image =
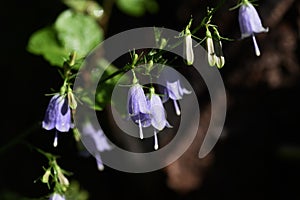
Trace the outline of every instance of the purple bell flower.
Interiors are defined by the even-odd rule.
[[[179,80],[176,80],[178,81],[172,82],[167,81],[167,89],[166,89],[168,97],[172,99],[173,101],[176,113],[178,116],[182,113],[181,112],[177,102],[177,100],[183,99],[182,98],[184,94],[189,94],[192,92],[188,90],[187,89],[182,87]]]
[[[260,51],[255,38],[255,33],[266,32],[268,32],[268,28],[264,28],[262,25],[261,20],[256,10],[252,4],[247,0],[243,0],[242,4],[239,9],[239,22],[241,34],[241,39],[251,36],[253,41],[256,55],[258,56],[260,55]]]
[[[55,94],[51,99],[49,103],[42,123],[42,127],[47,130],[51,130],[55,128],[57,131],[62,132],[68,132],[70,128],[74,127],[73,126],[71,120],[71,111],[69,106],[67,97],[61,96],[63,95]],[[57,146],[57,133],[56,133],[54,141],[54,146]]]
[[[50,197],[49,200],[66,200],[65,196],[63,195],[61,195],[57,193],[53,193]]]
[[[154,92],[149,95],[151,96],[149,100],[150,118],[151,124],[154,128],[154,149],[156,150],[158,149],[158,145],[157,132],[162,130],[166,127],[170,128],[172,127],[168,122],[166,118],[166,113],[161,99],[158,94],[157,96]]]
[[[135,123],[139,125],[139,134],[141,139],[143,139],[143,134],[142,127],[145,127],[150,126],[149,120],[150,118],[149,113],[149,109],[146,97],[143,90],[142,86],[138,84],[134,84],[129,90],[128,95],[127,106],[128,104],[128,112],[130,117],[134,122]]]
[[[88,122],[84,124],[83,125],[81,133],[81,139],[85,145],[86,146],[88,145],[90,153],[91,153],[95,156],[97,164],[98,169],[101,171],[105,168],[104,167],[101,157],[100,152],[101,152],[113,149],[112,148],[112,147],[108,142],[106,137],[102,129],[96,130],[91,123],[92,122]]]

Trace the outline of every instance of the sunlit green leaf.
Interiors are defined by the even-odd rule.
[[[102,30],[93,18],[84,14],[75,12],[71,10],[67,10],[60,14],[55,23],[55,29],[57,32],[58,39],[68,52],[76,51],[79,57],[83,57],[90,53],[91,50],[99,44],[102,39],[103,35]]]
[[[64,61],[68,58],[69,52],[68,52],[61,46],[56,38],[56,34],[55,30],[51,27],[47,27],[42,29],[41,29],[32,34],[30,38],[28,43],[27,50],[31,53],[38,55],[42,55],[46,61],[47,60],[51,65],[60,66],[62,66]]]
[[[97,1],[89,0],[63,0],[64,3],[69,7],[77,11],[82,13],[86,13],[95,18],[98,19],[102,17],[103,13],[104,12],[102,7],[99,5]]]
[[[117,0],[116,3],[119,9],[125,13],[132,16],[139,17],[143,15],[148,11],[149,13],[153,13],[157,12],[159,7],[158,6],[157,2],[154,0]]]

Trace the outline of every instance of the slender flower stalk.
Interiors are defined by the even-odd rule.
[[[263,28],[261,20],[256,10],[252,4],[252,3],[247,0],[242,0],[241,5],[239,9],[239,18],[238,16],[240,26],[241,36],[242,39],[251,36],[253,41],[256,56],[260,56],[260,51],[258,45],[256,41],[255,34],[258,33],[264,32],[268,32],[268,28]]]

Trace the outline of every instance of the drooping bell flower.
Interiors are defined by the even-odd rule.
[[[239,9],[239,18],[238,16],[240,26],[241,36],[242,39],[251,36],[253,41],[256,55],[258,56],[260,55],[260,51],[256,41],[255,34],[255,33],[268,32],[268,28],[263,28],[261,20],[256,10],[252,4],[247,0],[243,0]]]
[[[65,196],[57,193],[53,193],[50,197],[49,200],[66,200]]]
[[[92,123],[88,121],[89,122],[84,123],[82,128],[81,135],[81,139],[85,146],[88,146],[88,149],[95,157],[98,169],[101,171],[105,168],[104,167],[101,157],[100,153],[104,151],[107,151],[112,149],[112,147],[108,142],[106,137],[102,129],[96,130],[92,124]]]
[[[187,89],[182,87],[179,80],[178,80],[174,82],[171,82],[167,81],[167,85],[166,92],[169,98],[173,100],[173,102],[175,109],[177,115],[179,116],[181,113],[180,109],[178,105],[177,100],[183,99],[182,98],[184,94],[189,94],[192,92],[188,90]]]
[[[154,93],[154,88],[151,88],[150,91],[149,103],[150,117],[151,125],[153,126],[154,130],[154,149],[157,150],[158,148],[158,143],[157,132],[162,130],[166,127],[170,128],[172,127],[168,122],[166,118],[166,113],[161,99],[158,95]]]
[[[62,132],[68,132],[70,128],[74,127],[73,126],[71,120],[71,113],[69,105],[67,96],[59,95],[61,94],[55,94],[51,99],[46,110],[46,111],[43,122],[42,123],[42,127],[47,130],[51,130],[55,128],[57,131]],[[57,133],[56,131],[54,142],[54,146],[57,146]]]
[[[141,139],[143,139],[143,134],[142,127],[146,127],[150,125],[149,120],[149,109],[147,101],[145,94],[141,85],[137,83],[136,83],[131,86],[131,87],[128,92],[127,106],[129,115],[130,117],[134,122],[135,123],[139,125],[139,134]]]

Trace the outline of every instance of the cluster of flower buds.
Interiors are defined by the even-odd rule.
[[[208,24],[206,27],[206,43],[208,58],[208,62],[210,66],[215,66],[215,64],[218,68],[222,68],[223,67],[225,63],[225,59],[223,54],[222,47],[221,39],[222,39],[216,27],[212,25],[213,33],[212,35],[211,32],[209,29],[210,26]]]
[[[208,19],[205,23],[206,31],[206,36],[205,36],[208,61],[209,65],[211,66],[215,66],[215,65],[219,68],[223,67],[225,63],[225,60],[222,49],[222,45],[221,40],[226,38],[221,37],[215,25],[211,25],[210,23],[211,19],[211,15],[210,14],[211,10],[209,10],[209,15]],[[191,32],[190,29],[192,21],[192,19],[191,19],[185,29],[180,35],[184,37],[184,55],[187,63],[185,64],[190,65],[192,65],[194,61],[194,57],[192,40],[192,36],[194,37]],[[209,30],[212,26],[213,31],[213,35],[210,30]]]
[[[49,165],[48,168],[44,168],[45,171],[42,177],[40,178],[41,182],[47,184],[49,189],[52,186],[54,186],[53,190],[53,194],[50,196],[50,200],[56,200],[65,199],[64,195],[68,188],[70,184],[68,178],[65,176],[71,174],[59,166],[56,160],[56,156],[38,149],[37,149],[40,153],[44,155],[48,160]]]
[[[239,8],[239,14],[238,18],[241,34],[241,39],[251,36],[253,41],[256,56],[260,56],[260,52],[255,36],[255,34],[263,32],[268,32],[268,28],[263,28],[261,20],[255,8],[252,3],[248,0],[241,0],[235,7],[231,9]],[[227,38],[221,37],[217,29],[216,25],[211,25],[211,20],[214,9],[208,9],[207,17],[204,18],[202,23],[206,29],[206,36],[205,34],[206,45],[208,64],[211,66],[216,66],[221,69],[225,64],[225,60],[222,49],[222,44],[221,40],[230,40]],[[192,42],[192,34],[190,30],[192,19],[189,23],[183,32],[181,32],[181,36],[184,36],[184,50],[185,58],[187,62],[187,65],[192,65],[194,60],[194,56]]]

